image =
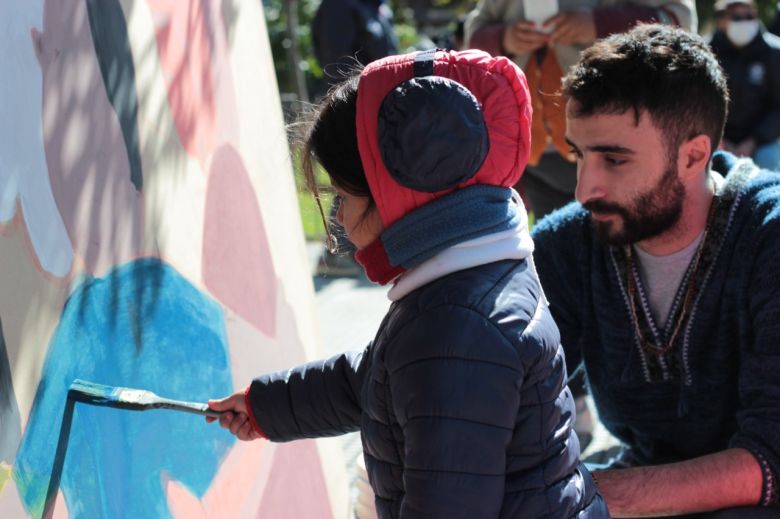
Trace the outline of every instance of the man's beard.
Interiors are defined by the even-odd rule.
[[[620,246],[632,244],[657,236],[668,230],[679,222],[685,197],[685,188],[677,176],[676,159],[668,162],[666,171],[656,186],[633,200],[629,208],[614,203],[597,200],[587,202],[582,206],[587,210],[605,214],[615,214],[621,217],[623,225],[621,230],[613,230],[614,222],[590,220],[598,238],[609,245]]]

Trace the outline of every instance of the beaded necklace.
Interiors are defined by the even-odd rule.
[[[696,299],[697,289],[696,279],[701,260],[715,211],[716,204],[714,196],[709,208],[704,232],[699,246],[691,263],[692,266],[687,277],[688,283],[684,297],[681,310],[679,311],[670,336],[659,347],[654,341],[647,339],[641,330],[639,319],[639,312],[637,308],[638,290],[638,283],[636,279],[634,253],[631,245],[627,245],[624,249],[626,259],[627,289],[632,323],[636,336],[645,352],[660,356],[671,350],[679,333],[688,317]]]

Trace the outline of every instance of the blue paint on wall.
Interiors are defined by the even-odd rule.
[[[119,267],[104,278],[88,280],[75,290],[65,305],[61,320],[50,345],[34,404],[12,473],[25,506],[34,516],[41,512],[52,470],[69,384],[77,378],[114,386],[147,388],[162,396],[201,402],[233,391],[222,308],[163,262],[146,258]],[[180,482],[201,498],[212,481],[221,460],[235,439],[216,425],[206,423],[202,417],[179,412],[160,410],[138,412],[77,404],[75,409],[60,482],[72,518],[114,517],[170,517],[162,481],[166,477]]]

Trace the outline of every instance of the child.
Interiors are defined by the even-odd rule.
[[[532,246],[523,205],[510,188],[518,181],[529,154],[530,114],[528,89],[522,72],[508,60],[477,51],[427,52],[385,58],[368,65],[360,76],[335,87],[323,101],[306,140],[306,157],[313,155],[325,168],[340,200],[337,218],[358,250],[356,256],[372,282],[393,283],[388,295],[393,302],[373,342],[362,352],[349,353],[255,379],[246,390],[209,405],[224,412],[219,423],[242,439],[268,438],[273,441],[336,435],[360,429],[367,470],[376,496],[376,509],[381,518],[609,517],[591,475],[578,463],[579,445],[573,430],[574,404],[566,383],[566,368],[558,331],[549,313],[531,258]],[[314,185],[310,160],[305,165],[309,182]]]

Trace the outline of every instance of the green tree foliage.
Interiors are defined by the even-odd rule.
[[[294,29],[294,34],[289,34],[283,0],[264,0],[263,4],[269,38],[271,46],[279,89],[283,93],[295,92],[295,82],[288,65],[288,52],[292,44],[291,38],[296,38],[301,52],[301,61],[296,65],[304,71],[309,89],[313,89],[322,77],[322,71],[313,54],[312,37],[310,27],[318,5],[320,1],[308,0],[297,0],[299,25]]]

